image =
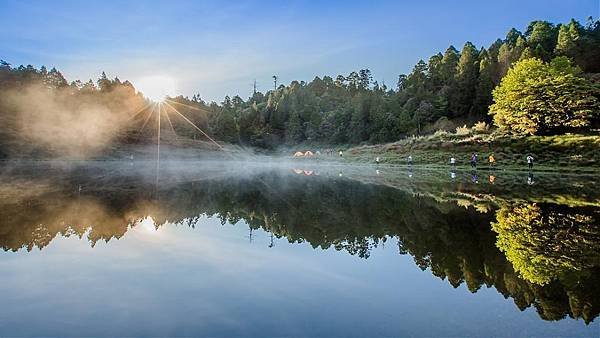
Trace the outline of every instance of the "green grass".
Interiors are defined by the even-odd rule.
[[[458,167],[469,167],[470,155],[473,151],[478,154],[478,166],[482,168],[488,167],[488,154],[493,154],[497,162],[496,167],[506,169],[527,169],[526,158],[527,154],[533,155],[535,159],[534,169],[539,170],[559,170],[563,169],[591,171],[600,170],[600,136],[592,135],[571,135],[514,137],[491,133],[474,133],[471,129],[469,133],[453,133],[439,132],[433,135],[407,138],[393,143],[355,147],[348,149],[346,159],[356,162],[372,163],[378,155],[383,164],[407,164],[407,156],[412,155],[414,165],[442,166],[447,167],[451,156],[456,157]]]

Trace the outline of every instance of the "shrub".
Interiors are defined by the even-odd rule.
[[[471,131],[472,130],[465,125],[461,126],[463,127],[457,127],[456,130],[456,135],[463,136],[469,135]]]
[[[475,123],[472,128],[473,131],[477,133],[487,133],[489,130],[489,126],[486,122],[482,121]]]

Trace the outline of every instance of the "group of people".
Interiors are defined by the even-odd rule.
[[[471,172],[471,181],[476,184],[479,183],[479,177],[478,173],[476,169],[477,161],[477,154],[472,152],[471,157],[471,165],[473,169]],[[532,170],[534,158],[532,155],[528,154],[526,157],[526,162],[527,160],[529,170],[527,178],[527,185],[534,185],[535,183]],[[453,180],[457,178],[456,165],[457,161],[455,157],[451,157],[450,162],[451,166],[450,177]],[[408,170],[408,177],[413,179],[413,159],[412,155],[407,156]],[[488,176],[489,183],[493,185],[496,180],[496,175],[492,170]],[[495,166],[496,160],[493,154],[489,154],[488,161],[491,167]],[[378,155],[375,159],[375,163],[379,165],[381,161],[381,159]],[[379,169],[376,169],[376,174],[380,175]],[[341,177],[341,171],[340,174]]]
[[[332,148],[328,148],[330,149],[324,149],[323,152],[326,156],[333,156],[335,154],[336,150]],[[343,152],[344,151],[340,150],[338,152],[339,157],[343,157]]]
[[[470,158],[470,162],[471,168],[476,169],[478,160],[478,153],[472,153]],[[491,153],[488,157],[488,163],[490,168],[494,168],[496,165],[496,157]],[[534,158],[530,153],[526,157],[528,168],[530,170],[533,168]],[[452,156],[449,161],[452,168],[456,168],[457,161],[456,157]],[[411,154],[407,158],[407,162],[409,166],[413,166],[413,158]],[[380,164],[380,157],[378,156],[375,160],[376,164]]]
[[[473,169],[477,169],[477,163],[478,157],[477,153],[472,153],[471,155],[470,164]],[[533,167],[534,157],[530,154],[529,153],[526,157],[528,168],[530,171]],[[496,160],[494,155],[490,154],[488,157],[488,163],[490,168],[494,168],[496,164]],[[455,166],[456,160],[453,156],[450,160],[451,165]]]

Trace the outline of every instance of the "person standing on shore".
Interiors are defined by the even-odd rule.
[[[490,169],[493,169],[495,166],[496,161],[494,155],[492,154],[490,154],[488,158]]]
[[[456,158],[452,156],[450,159],[450,164],[453,170],[454,169],[456,168]]]
[[[408,158],[408,165],[411,166],[412,166],[413,162],[413,159],[411,155],[409,155]]]
[[[526,158],[528,166],[528,169],[531,170],[532,170],[533,166],[533,163],[534,159],[532,155],[530,153]]]
[[[477,155],[476,153],[472,153],[471,158],[471,162],[470,160],[471,166],[474,169],[476,169],[477,165]]]

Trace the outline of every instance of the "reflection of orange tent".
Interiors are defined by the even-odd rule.
[[[293,157],[303,157],[304,155],[302,152],[298,151],[295,153],[294,153]]]
[[[315,155],[314,154],[314,153],[310,151],[306,151],[304,154],[304,156],[308,156],[307,157]]]

